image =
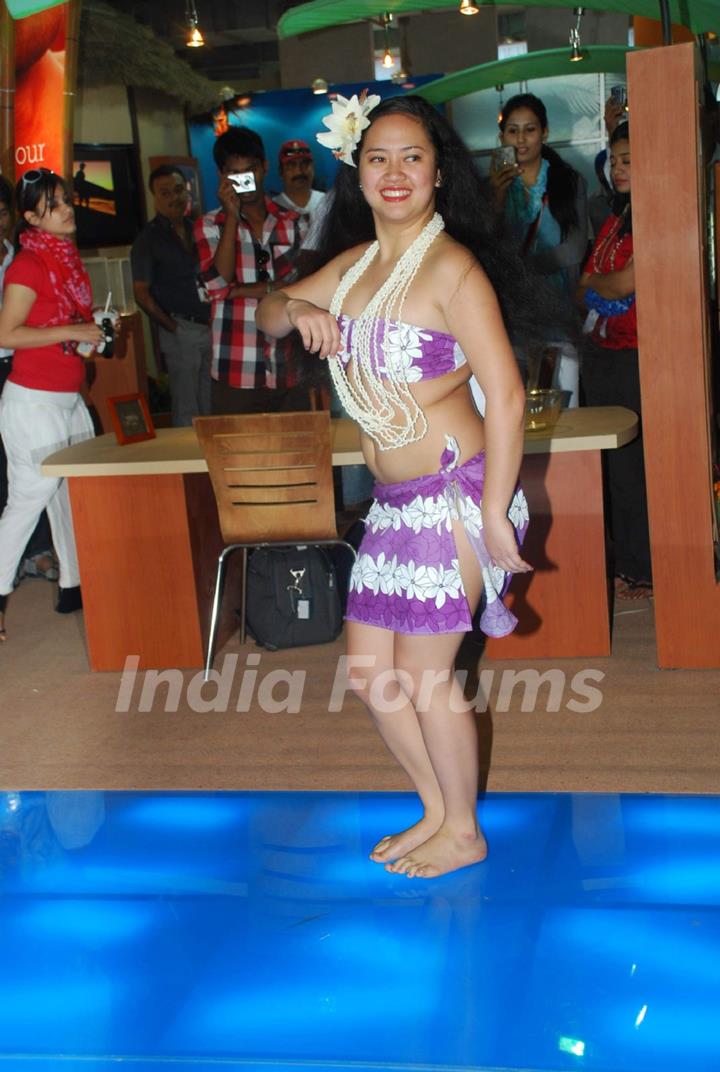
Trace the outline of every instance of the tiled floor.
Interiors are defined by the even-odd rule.
[[[431,882],[390,875],[366,858],[376,837],[414,821],[417,805],[412,796],[344,793],[67,793],[0,794],[0,1069],[43,1071],[128,1067],[132,1070],[262,1069],[267,1070],[463,1069],[586,1070],[609,1072],[714,1072],[720,1069],[720,798],[593,795],[494,795],[480,804],[491,852],[487,863]]]

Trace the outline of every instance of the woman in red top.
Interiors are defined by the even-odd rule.
[[[638,359],[630,185],[630,144],[628,123],[616,127],[610,141],[611,176],[616,193],[612,213],[602,226],[580,282],[580,297],[589,310],[585,331],[591,331],[591,343],[583,357],[582,378],[587,405],[622,405],[641,415],[641,402]],[[606,457],[611,526],[615,561],[616,592],[619,599],[637,599],[652,594],[652,578],[642,435],[621,449],[608,451]]]
[[[81,608],[80,581],[69,500],[65,480],[41,475],[40,466],[46,455],[94,434],[91,418],[79,393],[85,370],[76,345],[81,342],[96,346],[103,340],[102,330],[92,319],[92,299],[89,280],[72,239],[76,228],[71,196],[63,179],[46,168],[27,172],[17,185],[19,251],[6,273],[3,303],[0,313],[0,346],[15,351],[13,365],[0,400],[0,429],[8,460],[8,501],[0,521],[0,640],[6,639],[4,613],[21,555],[42,511],[46,508],[60,565],[58,612],[65,613]]]

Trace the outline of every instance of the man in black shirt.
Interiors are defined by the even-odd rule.
[[[186,215],[188,196],[184,175],[170,165],[161,165],[153,170],[149,178],[149,186],[154,198],[156,215],[139,234],[133,245],[131,255],[135,297],[138,304],[158,325],[160,346],[167,365],[172,407],[173,426],[191,426],[193,416],[210,414],[210,382],[211,340],[209,325],[210,305],[198,275],[199,267],[191,220]]]

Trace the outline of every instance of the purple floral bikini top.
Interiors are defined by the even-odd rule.
[[[389,367],[398,373],[403,373],[408,383],[437,378],[462,367],[468,363],[466,357],[456,340],[449,334],[394,321],[388,321],[387,341],[383,339],[385,322],[378,318],[373,356],[375,371],[382,375],[387,373]],[[338,319],[343,347],[337,356],[347,365],[351,359],[353,327],[356,320],[343,314]]]

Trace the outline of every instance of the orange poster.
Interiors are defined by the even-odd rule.
[[[71,162],[80,0],[0,0],[0,170],[10,178],[38,165],[50,167],[62,174],[67,174]]]
[[[62,174],[64,170],[65,122],[65,49],[70,3],[60,3],[33,14],[17,17],[17,8],[22,6],[9,2],[8,6],[15,18],[15,149],[15,171],[17,176],[29,168],[44,166]]]

